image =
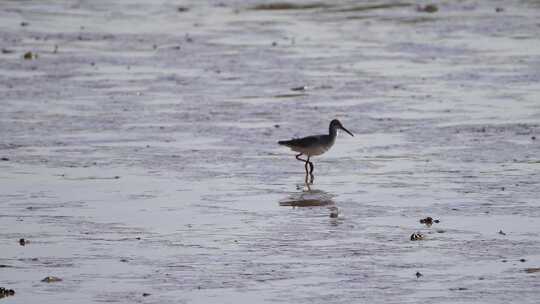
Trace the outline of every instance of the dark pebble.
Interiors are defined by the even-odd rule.
[[[143,293],[142,296],[145,297],[152,295],[149,293]]]
[[[56,277],[52,276],[48,276],[41,280],[43,282],[50,283],[57,282],[61,282],[62,280],[63,279]]]
[[[29,25],[29,23],[27,22],[22,22],[21,21],[20,26],[25,27]]]
[[[275,123],[274,128],[280,128],[280,125],[278,124],[276,124]]]
[[[416,274],[415,274],[417,278],[421,278],[419,277],[423,276],[420,272],[416,272]]]
[[[23,57],[26,60],[30,60],[34,58],[36,56],[34,55],[33,54],[33,53],[29,51],[30,52],[26,52]]]
[[[496,9],[495,7],[495,12],[499,13],[497,12],[503,12],[504,10],[504,8],[498,7]]]
[[[428,225],[431,225],[433,223],[433,219],[431,217],[427,217],[423,219],[420,219],[420,223]]]
[[[526,262],[526,259],[522,258],[521,260],[520,258],[520,262]]]
[[[179,12],[185,12],[189,11],[189,8],[185,7],[178,7],[177,10]]]
[[[4,161],[8,161],[11,160],[7,157],[3,157],[1,158],[0,159],[0,160]]]
[[[277,42],[273,41],[275,42],[272,42],[272,46],[277,46]]]
[[[428,4],[423,6],[419,5],[417,6],[417,10],[418,12],[422,12],[433,13],[438,11],[438,6],[437,6],[434,4]]]
[[[501,230],[498,232],[500,235],[506,235],[506,233]]]
[[[531,137],[532,140],[536,140],[536,137],[534,136]]]
[[[19,243],[21,246],[25,246],[26,244],[26,240],[24,238],[20,238],[22,239],[19,239]]]

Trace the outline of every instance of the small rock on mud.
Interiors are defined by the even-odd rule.
[[[430,226],[434,223],[438,223],[441,221],[439,220],[433,220],[433,218],[431,217],[427,217],[423,219],[420,219],[420,223],[427,225],[425,226]]]
[[[417,11],[420,12],[434,13],[438,11],[438,6],[434,4],[428,4],[426,5],[418,5],[416,8]]]
[[[528,273],[540,273],[540,268],[529,268],[525,269],[525,272]]]
[[[55,282],[59,282],[63,280],[62,279],[57,277],[52,276],[48,276],[41,280],[43,282],[51,283]]]
[[[27,52],[23,55],[23,57],[26,61],[27,60],[37,59],[38,57],[39,56],[35,53],[31,53],[33,52],[29,51]]]

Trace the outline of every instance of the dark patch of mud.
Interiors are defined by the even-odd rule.
[[[325,3],[319,2],[321,3],[313,3],[299,4],[287,2],[275,2],[277,3],[262,4],[256,5],[250,8],[252,10],[270,11],[291,10],[305,10],[325,8],[332,7],[332,5]]]

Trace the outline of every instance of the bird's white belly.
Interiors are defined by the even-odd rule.
[[[320,146],[316,146],[304,148],[299,148],[297,146],[294,150],[301,153],[305,155],[311,156],[315,156],[320,155],[324,153],[330,149],[332,145],[318,145]]]

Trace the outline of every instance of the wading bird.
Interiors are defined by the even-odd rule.
[[[310,159],[313,156],[321,155],[330,149],[334,145],[337,134],[337,130],[339,129],[343,130],[353,137],[354,135],[344,127],[339,120],[335,119],[330,122],[329,129],[329,134],[307,136],[307,137],[300,138],[283,141],[279,141],[278,144],[289,147],[292,151],[300,152],[296,155],[296,159],[305,163],[306,177],[306,184],[308,173],[311,177],[311,181],[312,183],[314,178],[313,174],[314,166]],[[299,157],[303,155],[307,156],[307,160]],[[310,168],[308,172],[308,164]]]

